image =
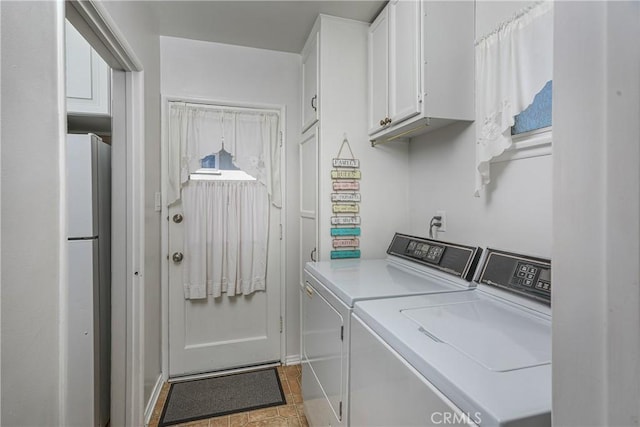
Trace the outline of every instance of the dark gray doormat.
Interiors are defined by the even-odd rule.
[[[276,368],[241,373],[211,378],[174,383],[171,385],[158,427],[168,426],[192,421],[285,404],[286,400]]]

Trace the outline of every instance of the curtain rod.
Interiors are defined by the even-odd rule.
[[[258,114],[274,114],[279,115],[281,111],[265,108],[263,109],[255,107],[238,107],[194,102],[190,101],[174,100],[169,100],[169,104],[182,105],[195,108],[200,108],[209,110],[213,110],[225,112],[242,112]]]
[[[528,6],[513,14],[511,18],[500,23],[498,27],[492,31],[484,35],[475,41],[476,46],[490,37],[498,33],[503,30],[509,25],[515,21],[521,18],[534,9],[543,4],[547,3],[552,4],[551,1],[545,0],[541,0],[534,3]]]

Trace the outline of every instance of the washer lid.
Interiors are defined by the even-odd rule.
[[[491,371],[506,372],[551,363],[551,321],[508,304],[499,304],[492,300],[482,299],[480,300],[400,310],[402,314],[417,324],[420,331],[432,339],[449,345]]]

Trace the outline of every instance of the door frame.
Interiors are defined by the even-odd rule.
[[[112,301],[111,426],[144,425],[144,282],[143,278],[144,246],[144,76],[142,64],[103,5],[96,0],[71,0],[66,2],[65,15],[113,70],[124,72],[124,77],[113,90],[125,91],[123,103],[118,107],[125,120],[121,123],[117,122],[111,133],[122,135],[123,143],[112,147],[112,270],[112,283],[124,283],[124,287],[112,289]],[[66,420],[66,402],[64,394],[60,399],[61,421]],[[61,74],[65,75],[65,60],[60,60],[59,65]],[[64,313],[63,325],[67,319]],[[66,360],[66,353],[61,357]],[[63,311],[69,310],[65,305]]]
[[[163,225],[161,229],[161,254],[167,255],[162,257],[161,284],[162,306],[161,310],[162,330],[162,373],[164,381],[169,381],[169,251],[168,232],[169,222],[167,201],[168,157],[168,136],[169,102],[178,102],[226,106],[233,108],[245,108],[274,110],[279,112],[280,118],[281,184],[286,183],[286,172],[287,158],[285,149],[287,140],[286,123],[286,106],[282,105],[244,102],[211,99],[187,96],[161,94],[161,192]],[[282,184],[282,206],[280,215],[281,223],[280,248],[281,253],[280,260],[280,316],[281,322],[280,345],[280,362],[285,364],[286,350],[287,325],[286,318],[286,249],[288,216],[285,207],[287,202],[285,189]],[[197,377],[206,377],[208,374],[204,374]]]

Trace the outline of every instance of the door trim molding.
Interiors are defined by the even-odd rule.
[[[115,427],[130,425],[142,425],[144,420],[144,288],[142,265],[144,258],[144,78],[142,64],[113,19],[102,4],[95,0],[66,0],[65,15],[112,68],[125,73],[124,128],[113,132],[120,132],[125,138],[119,162],[113,155],[113,174],[124,177],[119,186],[112,189],[112,205],[121,210],[111,212],[122,221],[113,221],[112,236],[124,236],[112,246],[112,253],[119,253],[120,263],[112,256],[113,277],[123,278],[122,291],[118,298],[114,298],[112,287],[112,334],[111,425]],[[65,414],[66,401],[61,399],[61,414]],[[61,61],[60,72],[64,75],[64,62]]]
[[[66,0],[66,17],[90,43],[94,48],[112,68],[122,69],[126,71],[143,71],[142,63],[138,58],[122,33],[103,5],[93,0]]]
[[[233,107],[272,110],[278,112],[280,116],[281,140],[280,148],[281,152],[281,182],[286,183],[286,167],[287,163],[286,150],[286,106],[273,104],[249,103],[218,99],[211,99],[187,96],[161,94],[161,198],[162,202],[161,219],[163,223],[161,230],[161,262],[161,293],[162,297],[161,312],[161,333],[162,371],[164,380],[169,382],[169,266],[168,219],[169,211],[166,203],[168,190],[166,182],[168,177],[168,136],[169,102],[198,103]],[[280,313],[283,323],[280,341],[280,363],[284,363],[286,352],[286,280],[286,255],[287,223],[288,219],[285,207],[287,201],[285,188],[282,187],[282,206],[280,215],[282,226],[282,238],[280,242],[281,259],[280,270]]]

